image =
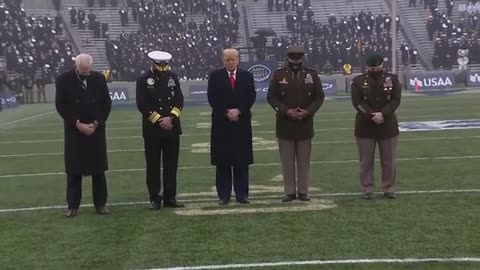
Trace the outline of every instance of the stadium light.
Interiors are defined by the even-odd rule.
[[[392,73],[396,74],[397,72],[397,55],[396,51],[397,47],[396,48],[397,42],[397,38],[396,34],[397,28],[397,23],[396,19],[397,15],[397,0],[392,0],[392,6],[391,4],[392,10],[392,47],[391,45],[392,51]]]

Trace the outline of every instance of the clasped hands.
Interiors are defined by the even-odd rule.
[[[239,119],[240,111],[237,109],[228,109],[227,112],[227,117],[230,121],[235,122],[237,122]]]
[[[87,136],[91,136],[96,130],[96,129],[98,126],[99,125],[97,121],[93,121],[92,123],[88,124],[81,123],[79,120],[77,120],[75,126],[76,124],[76,128],[82,133]]]
[[[372,117],[371,120],[376,124],[383,124],[384,120],[383,113],[381,112],[373,112],[375,113],[371,113]]]
[[[289,109],[287,112],[287,114],[291,119],[296,120],[301,120],[308,116],[309,114],[310,113],[306,110],[298,107],[294,109]]]
[[[173,117],[168,116],[167,117],[163,117],[159,120],[159,124],[161,128],[167,131],[169,131],[173,129],[172,118]]]

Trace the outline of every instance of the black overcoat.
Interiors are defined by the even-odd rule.
[[[208,83],[208,100],[212,109],[211,120],[212,118],[211,135],[211,165],[218,165],[243,166],[253,164],[253,148],[252,141],[251,108],[255,102],[256,96],[254,81],[252,74],[250,72],[238,69],[236,75],[236,82],[235,89],[232,89],[229,79],[228,73],[226,69],[220,69],[210,73]],[[239,109],[240,113],[238,122],[233,122],[228,119],[227,114],[227,109]]]
[[[105,124],[111,110],[111,100],[106,80],[102,74],[97,72],[92,72],[87,81],[87,89],[82,89],[82,83],[74,70],[61,74],[56,81],[56,98],[55,102],[57,111],[64,120],[64,148],[65,170],[67,174],[74,175],[91,175],[103,173],[108,169],[107,150],[105,128]],[[99,125],[94,133],[90,136],[85,135],[76,128],[76,121],[78,120],[82,123],[88,124],[97,121]]]

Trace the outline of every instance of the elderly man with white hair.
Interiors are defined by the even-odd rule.
[[[92,71],[93,61],[91,55],[81,54],[75,58],[75,68],[60,75],[56,80],[56,108],[64,122],[64,151],[65,169],[67,176],[67,200],[68,206],[67,217],[73,217],[77,215],[81,200],[82,192],[82,176],[92,176],[93,184],[93,200],[97,214],[103,215],[111,213],[105,207],[107,199],[107,189],[105,173],[108,168],[105,128],[106,122],[111,110],[111,100],[105,77],[101,73]]]

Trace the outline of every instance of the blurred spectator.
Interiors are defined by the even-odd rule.
[[[432,62],[435,69],[444,69],[448,70],[453,68],[457,63],[457,51],[460,49],[469,49],[469,64],[476,63],[480,63],[480,24],[479,20],[480,12],[480,1],[469,1],[466,6],[459,6],[459,11],[464,10],[464,14],[460,16],[459,20],[456,23],[449,15],[449,8],[454,9],[454,4],[452,0],[451,7],[447,6],[447,12],[442,12],[437,8],[433,11],[432,15],[427,22],[427,29],[429,29],[429,38],[435,39],[434,46],[434,56]]]
[[[149,61],[146,56],[147,52],[160,48],[173,54],[172,66],[182,79],[206,79],[209,71],[221,65],[221,60],[218,56],[224,48],[230,47],[237,42],[238,34],[239,12],[235,1],[230,1],[233,5],[228,8],[225,1],[213,1],[191,0],[192,12],[206,14],[203,22],[198,24],[190,19],[188,23],[184,5],[185,1],[174,0],[147,2],[140,0],[127,3],[132,7],[138,7],[137,16],[141,29],[136,33],[122,33],[116,41],[108,39],[105,43],[107,57],[111,67],[112,77],[116,80],[134,81],[148,66]]]
[[[0,53],[6,56],[6,70],[15,72],[19,74],[7,83],[12,89],[21,93],[24,82],[30,80],[34,81],[36,72],[48,64],[54,75],[66,68],[64,64],[69,62],[73,56],[73,50],[71,42],[60,36],[63,31],[63,20],[58,16],[54,19],[50,17],[37,17],[27,16],[25,11],[21,4],[21,1],[15,0],[4,0],[0,5],[0,34],[2,45],[0,49]]]
[[[391,26],[392,20],[389,15],[375,15],[370,12],[360,11],[358,14],[354,13],[349,17],[338,18],[334,13],[329,16],[325,25],[315,21],[313,11],[310,7],[309,1],[305,1],[302,5],[298,5],[296,12],[290,11],[286,16],[286,20],[287,30],[292,34],[287,36],[278,36],[273,38],[271,46],[267,50],[263,49],[267,54],[271,54],[281,62],[289,45],[300,45],[305,46],[307,64],[319,70],[324,70],[328,62],[331,67],[332,71],[342,71],[342,67],[347,64],[353,67],[359,67],[364,66],[361,62],[375,52],[387,56],[392,55],[391,40]],[[409,50],[405,52],[405,63],[409,64]],[[384,64],[388,65],[392,62],[387,60]],[[399,27],[399,19],[397,16],[396,21]],[[258,58],[266,58],[265,56],[257,57]],[[305,17],[305,8],[307,11]]]

